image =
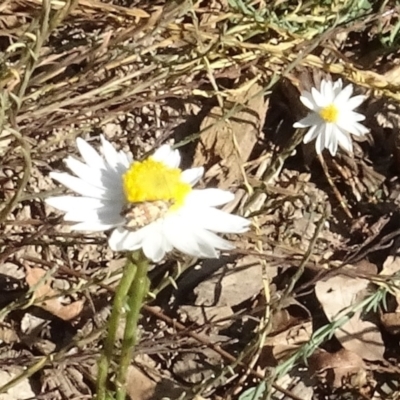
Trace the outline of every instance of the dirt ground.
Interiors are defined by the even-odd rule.
[[[400,133],[399,129],[400,73],[400,8],[396,1],[298,1],[190,0],[175,1],[117,0],[2,0],[0,8],[0,400],[45,399],[94,399],[97,367],[115,289],[121,277],[126,255],[111,251],[107,244],[108,233],[76,232],[43,200],[66,190],[49,178],[50,171],[67,171],[63,160],[69,155],[78,156],[75,139],[80,136],[98,149],[101,133],[117,148],[141,159],[165,142],[175,145],[182,154],[182,168],[205,166],[206,174],[199,187],[217,187],[235,192],[235,200],[227,210],[252,219],[252,230],[242,235],[230,235],[237,249],[211,261],[172,254],[150,270],[151,291],[140,319],[140,338],[128,375],[128,393],[131,400],[191,399],[223,400],[400,399],[400,257],[398,253],[400,234]],[[352,83],[355,93],[368,96],[358,111],[366,116],[367,136],[353,139],[354,154],[315,154],[315,143],[303,144],[304,130],[292,128],[307,112],[299,100],[300,91],[318,86],[322,78]],[[114,349],[117,356],[123,331],[122,323]],[[113,390],[113,372],[108,386]]]

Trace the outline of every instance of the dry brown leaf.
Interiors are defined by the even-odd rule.
[[[381,275],[387,275],[392,276],[395,274],[400,272],[400,257],[393,255],[389,255],[385,261],[383,265],[383,268],[380,274]]]
[[[262,267],[258,258],[253,256],[247,256],[242,259],[233,267],[228,267],[220,270],[215,273],[208,279],[203,281],[196,287],[194,291],[197,296],[195,304],[198,306],[227,306],[232,307],[241,303],[258,294],[263,288],[263,284]]]
[[[393,312],[381,313],[380,318],[381,322],[387,331],[392,334],[396,334],[400,333],[400,288],[394,285],[390,285],[390,291],[396,299],[392,301],[397,303],[397,307],[394,308]],[[379,275],[382,275],[392,277],[400,272],[400,257],[393,255],[389,255],[383,264],[383,268]]]
[[[16,331],[10,327],[9,327],[3,322],[1,327],[0,325],[0,343],[3,344],[3,343],[8,344],[14,343],[20,341],[19,337]]]
[[[314,390],[312,381],[311,381],[307,370],[303,371],[293,369],[292,371],[278,379],[276,382],[276,386],[289,390],[291,394],[303,400],[312,400],[313,398]],[[271,400],[287,400],[290,398],[286,396],[282,396],[282,394],[279,390],[273,389],[272,392]]]
[[[89,397],[89,389],[83,377],[83,374],[77,369],[75,365],[66,365],[60,370],[55,370],[50,368],[46,368],[41,371],[43,384],[42,388],[42,392],[53,393],[52,399],[81,399]]]
[[[332,388],[338,388],[348,383],[352,387],[363,387],[367,382],[367,374],[364,362],[362,358],[356,354],[345,349],[342,349],[335,353],[330,353],[324,350],[319,350],[313,353],[309,359],[309,364],[310,370],[313,374],[324,375],[327,382]]]
[[[400,65],[394,65],[394,66],[383,74],[383,75],[387,80],[389,82],[393,85],[399,85],[400,83]]]
[[[42,300],[36,305],[47,311],[63,320],[68,321],[77,317],[81,312],[83,308],[84,300],[78,300],[67,305],[63,305],[61,301],[61,295],[51,287],[52,277],[46,277],[47,271],[40,268],[32,268],[26,265],[26,281],[29,287],[33,288],[33,296],[37,299]]]
[[[400,312],[392,312],[388,313],[383,313],[380,317],[381,322],[385,329],[390,333],[394,335],[398,335],[400,332]]]
[[[179,307],[179,312],[186,314],[187,318],[192,322],[194,322],[200,326],[211,323],[215,326],[219,328],[226,327],[232,324],[234,320],[230,318],[234,315],[232,308],[227,306],[213,306],[209,307],[199,306],[184,305]]]
[[[101,1],[85,0],[80,0],[79,4],[86,13],[91,13],[95,10],[111,13],[126,15],[137,18],[148,18],[149,14],[145,11],[139,8],[128,8],[115,5],[102,3]],[[57,10],[64,6],[62,2],[52,2],[51,7]],[[73,13],[77,13],[79,11],[74,9]]]
[[[396,274],[399,274],[400,270],[400,257],[393,255],[389,255],[385,261],[383,265],[383,268],[379,275],[384,275],[392,277]],[[398,305],[400,305],[400,287],[394,286],[395,285],[390,285],[390,289],[392,293],[396,298]]]
[[[136,367],[132,366],[128,367],[127,386],[127,392],[131,400],[149,400],[155,398],[153,397],[157,383],[151,379]]]
[[[197,384],[202,382],[206,379],[209,379],[215,372],[215,368],[219,368],[222,361],[221,356],[217,354],[211,349],[204,349],[199,353],[189,353],[183,354],[178,358],[175,361],[173,365],[173,373],[186,383]]]
[[[309,341],[311,337],[312,333],[312,322],[306,322],[290,328],[272,337],[267,338],[264,346],[270,347],[275,360],[279,360],[283,358],[289,357],[299,349],[299,347],[303,345]]]
[[[21,280],[24,278],[25,274],[22,268],[15,264],[10,262],[7,262],[0,264],[0,274],[3,275],[11,277],[15,279]]]
[[[135,366],[131,366],[128,368],[126,389],[130,399],[133,400],[160,400],[168,398],[172,399],[176,399],[184,392],[184,388],[171,379],[168,371],[164,370],[160,371],[157,366],[157,363],[148,356],[144,354],[135,357]]]
[[[0,400],[21,400],[37,398],[32,389],[28,378],[22,380],[14,385],[5,393],[0,393]],[[0,385],[4,385],[24,372],[23,368],[18,367],[13,369],[14,370],[6,371],[4,370],[0,371]]]
[[[352,278],[342,275],[338,275],[323,281],[316,282],[315,291],[318,299],[329,321],[337,320],[350,311],[352,307],[363,299],[366,294],[366,289],[369,283],[367,279]],[[361,319],[361,310],[359,310],[346,322],[339,328],[335,330],[334,334],[344,348],[357,354],[364,359],[371,360],[382,360],[385,349],[380,331],[376,325],[369,321]]]
[[[231,187],[234,182],[239,182],[243,181],[241,168],[242,164],[247,160],[251,153],[256,142],[264,120],[266,112],[266,103],[262,92],[262,88],[259,84],[255,83],[248,87],[243,87],[243,90],[237,90],[234,94],[224,101],[226,109],[223,110],[219,107],[214,107],[209,114],[203,121],[200,128],[201,131],[206,130],[200,137],[200,142],[196,149],[194,160],[195,166],[205,166],[207,170],[215,173],[216,169],[210,167],[218,165],[222,170],[223,176],[219,178],[221,182],[220,187],[225,188]],[[236,108],[242,108],[237,111],[234,111],[228,120],[221,120],[226,114],[230,112],[229,107],[233,110]]]

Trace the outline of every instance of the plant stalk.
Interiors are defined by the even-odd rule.
[[[125,305],[127,295],[136,275],[137,267],[133,258],[128,257],[124,272],[115,294],[112,310],[108,324],[107,335],[104,346],[104,349],[98,364],[97,388],[96,393],[97,393],[96,400],[106,400],[107,387],[107,378],[109,369],[112,359],[118,325],[121,315]]]
[[[125,400],[126,396],[126,379],[128,368],[132,360],[133,351],[137,343],[138,335],[138,323],[142,306],[149,289],[149,283],[147,275],[149,263],[148,259],[144,256],[142,252],[135,253],[136,259],[137,271],[128,293],[127,306],[128,310],[127,312],[125,329],[121,352],[119,367],[117,374],[116,381],[117,392],[116,393],[116,400]]]

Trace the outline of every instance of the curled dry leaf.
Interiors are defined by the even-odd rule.
[[[307,322],[301,323],[286,330],[272,337],[267,338],[265,345],[265,351],[268,347],[272,350],[272,354],[275,360],[279,360],[287,358],[294,354],[300,347],[309,341],[312,335],[312,322]]]
[[[397,307],[395,306],[393,312],[383,312],[380,316],[381,322],[387,331],[392,334],[400,334],[400,289],[397,285],[391,284],[388,288],[395,298],[393,301],[397,303]],[[400,270],[400,257],[393,255],[389,255],[383,264],[383,268],[380,274],[389,277],[394,277],[396,274],[398,277]]]
[[[367,374],[364,361],[361,357],[354,353],[345,349],[342,349],[335,353],[330,353],[324,350],[317,350],[309,359],[309,367],[311,372],[326,380],[327,384],[333,388],[338,388],[344,385],[348,385],[351,387],[361,387],[367,385]]]
[[[389,255],[385,261],[383,265],[383,268],[379,275],[384,275],[388,277],[393,277],[396,275],[398,276],[400,272],[400,257],[399,257],[395,255]],[[398,305],[400,305],[400,287],[399,287],[395,285],[390,285],[389,289],[396,298]]]
[[[399,65],[395,65],[383,74],[383,75],[391,84],[396,85],[400,85],[400,67]]]
[[[247,84],[236,90],[229,98],[224,100],[224,109],[215,106],[203,121],[200,128],[201,131],[205,130],[196,149],[194,163],[198,166],[206,166],[208,174],[219,169],[224,176],[220,176],[221,188],[227,188],[238,182],[242,182],[242,164],[249,158],[262,127],[267,107],[262,88],[258,83]],[[221,168],[210,168],[217,165]],[[229,118],[225,119],[229,114]]]
[[[216,354],[212,349],[205,349],[200,353],[189,353],[181,355],[178,360],[177,358],[173,365],[173,373],[177,376],[184,382],[192,384],[199,384],[212,377],[221,365],[222,360],[220,355]]]
[[[13,136],[5,129],[2,129],[1,133],[0,131],[0,155],[3,156],[8,148],[9,148],[9,146],[12,141]]]
[[[244,257],[238,261],[236,265],[228,266],[215,272],[210,278],[205,280],[198,285],[194,291],[197,297],[195,304],[198,306],[216,306],[220,307],[224,306],[233,307],[257,295],[263,288],[263,275],[262,266],[258,258],[250,255]]]
[[[228,306],[212,306],[208,307],[204,306],[198,306],[184,305],[179,307],[179,312],[187,316],[190,321],[195,323],[201,326],[205,324],[213,323],[216,326],[220,328],[229,326],[234,322],[231,318],[234,314],[232,308]]]
[[[136,367],[130,366],[128,369],[128,377],[127,381],[128,383],[127,387],[127,391],[131,400],[149,400],[153,398],[156,387],[156,383],[145,374]]]
[[[71,303],[67,305],[62,304],[61,294],[51,287],[52,277],[46,277],[47,271],[40,268],[32,268],[26,265],[26,281],[29,287],[33,289],[33,295],[35,299],[40,299],[40,302],[36,306],[40,307],[63,320],[68,321],[77,317],[81,312],[83,307],[84,301],[80,300]]]
[[[0,393],[0,400],[21,400],[37,398],[35,394],[32,389],[28,378],[21,380],[10,388],[6,393]],[[24,369],[20,367],[14,369],[6,372],[5,370],[0,371],[0,384],[3,385],[11,381],[24,372]]]
[[[313,400],[314,390],[313,384],[308,375],[308,371],[301,371],[297,369],[293,369],[290,373],[286,374],[280,378],[276,381],[276,385],[280,387],[290,391],[292,395],[303,400]],[[282,393],[278,390],[272,390],[271,400],[287,400],[290,398],[286,396],[282,396]]]
[[[145,355],[142,355],[135,357],[135,366],[129,366],[127,374],[127,382],[126,389],[130,400],[148,400],[177,399],[184,392],[184,388],[172,380],[168,372],[169,371],[159,371],[157,368],[157,364],[149,357]]]
[[[315,291],[318,299],[329,321],[336,321],[347,314],[351,312],[353,306],[363,300],[366,295],[366,291],[369,281],[365,279],[356,278],[352,278],[342,275],[338,275],[323,281],[316,282]],[[385,348],[379,328],[373,322],[362,319],[361,310],[357,310],[341,327],[336,329],[334,333],[337,338],[344,348],[357,354],[364,359],[373,361],[383,359]]]
[[[391,334],[396,335],[400,334],[400,312],[396,311],[397,312],[383,313],[381,314],[380,319],[382,324],[386,330],[388,332]]]

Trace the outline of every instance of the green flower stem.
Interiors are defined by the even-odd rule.
[[[112,360],[113,353],[118,325],[121,315],[125,305],[126,297],[134,279],[137,271],[137,266],[134,259],[128,257],[124,272],[115,294],[112,310],[108,323],[107,336],[106,338],[103,352],[98,364],[97,389],[97,393],[96,400],[106,400],[106,396],[107,392],[106,388],[107,382],[107,378],[110,364]]]
[[[124,336],[122,344],[121,354],[119,368],[117,372],[116,383],[117,390],[116,395],[116,400],[125,400],[126,396],[126,377],[128,368],[132,360],[132,354],[137,342],[138,334],[137,326],[142,306],[149,289],[149,284],[147,274],[149,263],[148,259],[140,252],[135,253],[136,259],[137,271],[128,293],[127,303],[128,307]]]

